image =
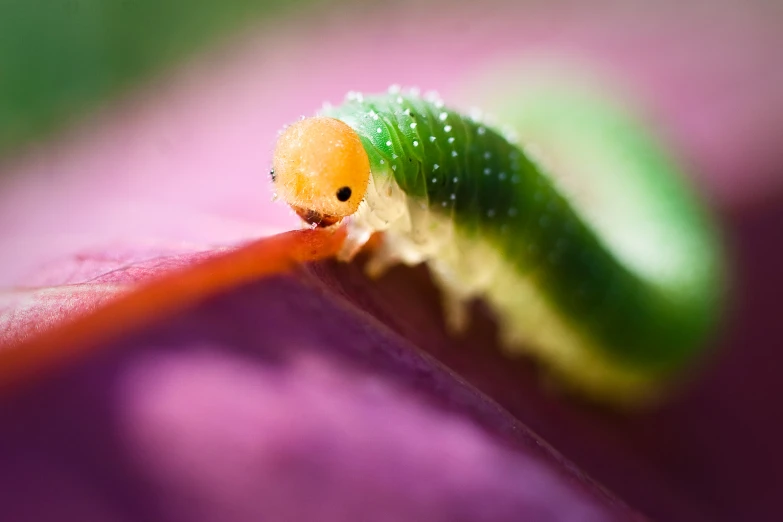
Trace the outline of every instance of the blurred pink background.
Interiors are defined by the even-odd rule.
[[[98,112],[53,142],[34,145],[27,152],[0,163],[4,175],[0,180],[0,250],[15,253],[3,259],[0,284],[19,284],[31,266],[81,247],[134,243],[192,249],[296,227],[299,223],[282,205],[270,203],[267,171],[277,130],[300,115],[311,113],[325,101],[338,102],[348,90],[381,91],[393,83],[437,90],[447,98],[497,61],[550,51],[598,65],[628,87],[693,167],[693,174],[719,207],[741,205],[783,190],[779,168],[783,155],[776,142],[783,131],[783,68],[775,66],[782,41],[780,8],[757,4],[703,3],[692,6],[644,7],[611,2],[583,6],[567,2],[554,6],[458,5],[390,5],[378,8],[323,6],[263,26],[231,41]]]
[[[734,296],[718,361],[678,402],[650,415],[628,421],[615,419],[544,398],[528,384],[516,389],[517,369],[493,359],[483,367],[480,354],[441,354],[449,366],[543,436],[560,451],[631,504],[648,511],[662,498],[659,512],[690,521],[689,509],[708,518],[772,520],[781,487],[783,429],[779,377],[783,331],[776,309],[783,286],[781,278],[783,209],[783,68],[779,65],[783,42],[783,8],[766,2],[696,2],[683,7],[606,1],[585,5],[569,2],[511,7],[502,3],[441,5],[391,4],[377,8],[321,6],[282,20],[270,21],[108,105],[51,141],[34,144],[18,155],[0,160],[0,266],[0,288],[85,281],[106,269],[159,256],[199,251],[300,226],[297,219],[280,203],[272,204],[267,172],[277,130],[300,115],[311,113],[325,101],[338,102],[348,90],[379,91],[394,83],[438,90],[446,99],[468,104],[457,93],[495,62],[551,51],[596,64],[634,93],[660,131],[667,136],[722,219],[733,262]],[[106,262],[82,273],[84,258]]]

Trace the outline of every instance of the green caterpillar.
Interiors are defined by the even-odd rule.
[[[585,128],[583,118],[561,119],[559,130],[571,133],[577,127],[606,150],[616,137],[620,156],[630,159],[638,173],[625,181],[628,197],[637,200],[626,214],[612,217],[626,223],[621,234],[599,224],[563,195],[563,188],[525,150],[491,126],[447,108],[436,96],[421,98],[416,91],[403,92],[395,86],[387,94],[372,96],[350,93],[343,104],[288,127],[276,145],[272,175],[277,193],[307,222],[316,226],[333,226],[349,216],[342,259],[350,259],[375,231],[386,232],[382,246],[374,253],[367,269],[376,275],[394,263],[428,263],[443,292],[447,323],[457,331],[466,324],[465,303],[482,296],[498,314],[502,344],[509,351],[535,354],[560,381],[596,399],[628,404],[655,394],[661,382],[694,356],[715,320],[719,290],[716,250],[709,222],[699,204],[663,155],[618,115],[592,119],[594,126]]]

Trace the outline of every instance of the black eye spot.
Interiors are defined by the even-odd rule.
[[[272,168],[269,173],[272,181],[274,182],[276,181],[276,177],[275,173],[274,168]]]
[[[350,188],[346,186],[339,189],[338,190],[336,196],[337,194],[337,199],[342,202],[346,202],[351,196],[352,192]]]

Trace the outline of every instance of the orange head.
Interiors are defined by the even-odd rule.
[[[369,159],[357,133],[342,121],[327,117],[312,117],[300,121],[287,128],[278,140],[274,153],[272,176],[278,196],[285,201],[308,223],[324,227],[335,224],[356,211],[366,192],[370,175]]]

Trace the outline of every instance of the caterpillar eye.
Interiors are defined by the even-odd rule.
[[[269,174],[271,178],[272,182],[274,182],[276,181],[276,177],[274,168],[272,168],[269,173]]]
[[[338,190],[336,195],[338,200],[342,202],[346,202],[351,196],[352,192],[350,188],[346,186],[347,187],[342,187]]]

